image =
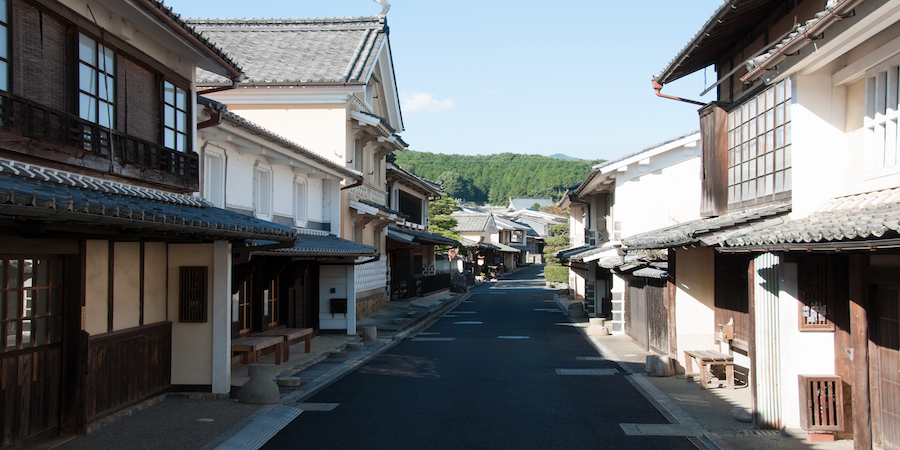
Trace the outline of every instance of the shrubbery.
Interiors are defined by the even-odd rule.
[[[544,277],[547,282],[566,283],[568,282],[569,275],[569,271],[568,267],[563,266],[555,264],[547,264],[544,268]]]

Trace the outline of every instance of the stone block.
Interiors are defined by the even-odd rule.
[[[377,327],[373,326],[364,326],[361,328],[362,332],[362,338],[363,342],[371,342],[377,340]]]
[[[752,415],[748,410],[744,408],[739,406],[735,406],[732,410],[732,416],[738,421],[744,423],[752,423],[753,419]]]
[[[599,318],[593,317],[589,319],[590,321],[590,325],[587,330],[587,336],[603,336],[610,335],[609,331],[605,325],[605,318]]]
[[[238,394],[238,399],[240,403],[257,404],[276,404],[280,403],[280,396],[278,385],[272,378],[277,366],[273,364],[252,364],[248,366],[250,379],[242,386]]]
[[[295,387],[301,385],[301,377],[280,377],[276,379],[277,385],[281,387]]]

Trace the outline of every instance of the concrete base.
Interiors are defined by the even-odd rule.
[[[582,303],[579,302],[569,305],[568,310],[568,316],[571,318],[586,318],[587,314],[583,307]]]
[[[280,403],[280,395],[278,386],[273,379],[273,374],[277,367],[273,364],[252,364],[248,366],[250,378],[241,388],[238,394],[238,399],[240,403],[257,404],[276,404]]]
[[[588,336],[606,336],[611,334],[608,329],[605,325],[606,318],[599,318],[593,317],[589,319],[590,321],[590,325],[586,331]]]
[[[807,441],[812,442],[832,442],[835,440],[834,433],[807,433]]]

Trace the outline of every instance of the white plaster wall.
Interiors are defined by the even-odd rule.
[[[278,134],[342,166],[346,164],[346,153],[350,148],[348,141],[348,113],[345,105],[287,105],[267,106],[229,103],[229,110]]]
[[[813,374],[826,375],[835,373],[835,363],[834,332],[799,332],[799,307],[796,263],[785,263],[782,267],[781,291],[779,295],[780,319],[779,330],[781,341],[782,360],[781,375],[781,386],[782,394],[785,399],[799,398],[799,374],[808,375]],[[782,417],[787,428],[800,428],[800,410],[797,402],[784,401],[782,405]]]
[[[845,182],[846,172],[835,168],[844,167],[849,155],[845,154],[846,141],[843,129],[845,122],[842,96],[833,96],[833,89],[830,71],[823,70],[811,75],[799,75],[794,77],[792,85],[793,89],[791,111],[792,133],[792,216],[797,218],[807,216],[827,200],[843,190]],[[834,107],[837,100],[842,101],[839,108]]]
[[[616,181],[614,222],[622,224],[618,234],[624,237],[681,223],[699,218],[701,181],[699,176],[700,170],[699,146],[689,149],[677,149],[672,151],[675,155],[659,155],[659,159],[672,159],[674,164],[669,165],[668,161],[660,162],[663,167],[642,171],[638,165],[628,170],[625,177],[617,177]],[[677,162],[684,159],[684,151],[689,151],[691,155],[688,160]]]
[[[109,288],[108,284],[109,276],[109,242],[104,240],[87,240],[85,247],[85,299],[84,330],[93,335],[101,334],[108,332],[108,294]]]
[[[167,244],[160,242],[145,242],[144,257],[145,261],[144,270],[145,277],[144,282],[144,324],[151,324],[167,320]]]
[[[714,278],[714,250],[704,247],[683,250],[679,249],[676,253],[676,309],[677,351],[678,361],[684,366],[684,350],[716,350],[714,335],[715,331],[714,298],[715,291]]]
[[[209,266],[208,293],[214,293],[214,244],[169,244],[168,249],[168,301],[169,320],[173,322],[172,331],[172,384],[197,385],[212,385],[213,328],[213,319],[203,323],[181,323],[178,319],[180,273],[178,269],[182,266]],[[213,318],[213,298],[210,294],[208,317]]]
[[[353,280],[353,273],[348,273],[354,266],[336,265],[324,265],[320,267],[319,288],[320,303],[319,308],[319,321],[321,329],[330,330],[346,329],[348,326],[348,317],[344,314],[330,314],[330,299],[335,298],[348,298],[348,312],[355,309],[355,302],[350,302],[354,297],[355,293],[348,289],[348,278]],[[333,288],[334,292],[330,292]]]
[[[139,242],[118,242],[114,244],[113,263],[113,332],[139,326],[140,322],[141,306],[140,298],[141,292],[140,288],[141,270],[141,251]]]

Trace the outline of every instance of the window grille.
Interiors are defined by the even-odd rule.
[[[180,271],[179,308],[179,322],[207,322],[208,289],[207,285],[208,275],[208,268],[204,266],[193,267],[181,266]]]
[[[829,259],[824,256],[805,256],[798,261],[799,309],[799,331],[834,331],[834,323],[828,319],[828,313],[829,301],[832,291],[829,286],[829,282],[834,279]]]
[[[799,375],[801,411],[801,427],[808,431],[843,431],[844,427],[843,422],[844,415],[843,406],[843,384],[840,377],[832,375]]]
[[[790,103],[792,96],[790,78],[771,87],[728,113],[728,205],[738,205],[744,201],[766,200],[776,194],[790,191],[792,186],[791,163],[791,114]]]

